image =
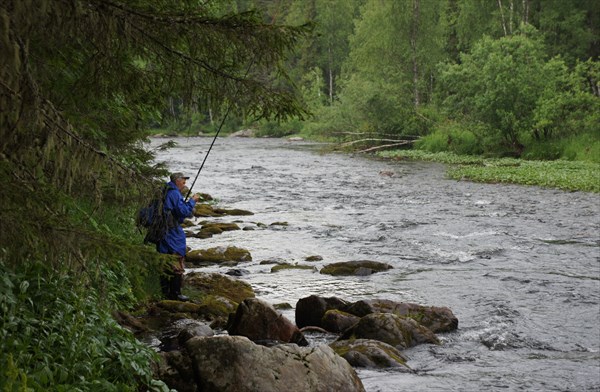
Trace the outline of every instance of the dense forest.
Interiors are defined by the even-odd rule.
[[[600,102],[598,57],[600,53],[600,4],[591,0],[304,0],[239,0],[236,5],[242,10],[257,8],[263,10],[264,21],[296,25],[312,22],[314,32],[303,40],[287,63],[291,80],[299,89],[310,114],[287,122],[257,121],[245,112],[226,123],[232,131],[248,126],[258,128],[261,135],[279,136],[298,133],[314,138],[336,139],[384,146],[405,145],[417,139],[416,146],[427,151],[450,151],[462,154],[490,154],[514,156],[532,159],[577,159],[598,161],[600,154]],[[172,106],[162,125],[170,129],[195,133],[216,128],[209,112],[183,113]]]
[[[0,218],[0,383],[4,390],[163,390],[165,385],[151,378],[154,353],[116,324],[112,313],[159,297],[158,274],[165,260],[143,242],[133,223],[136,208],[145,202],[166,170],[152,161],[153,153],[143,147],[150,129],[184,133],[215,132],[223,120],[225,132],[254,127],[259,135],[280,136],[299,133],[315,139],[342,140],[358,147],[411,146],[429,151],[451,151],[463,154],[494,154],[536,159],[600,160],[600,81],[599,51],[600,2],[587,0],[89,0],[5,0],[0,3],[0,176],[2,180]]]

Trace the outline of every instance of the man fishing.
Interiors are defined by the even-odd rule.
[[[174,255],[177,259],[177,264],[172,266],[172,268],[165,271],[165,275],[161,279],[161,286],[163,294],[169,299],[183,301],[189,300],[188,296],[182,295],[181,290],[185,265],[184,262],[187,249],[186,240],[186,236],[181,226],[185,218],[192,216],[195,204],[199,200],[199,196],[195,193],[189,200],[185,200],[182,193],[189,178],[180,172],[175,172],[170,175],[170,181],[166,185],[167,188],[163,208],[167,217],[168,227],[167,233],[161,241],[157,243],[157,251],[164,254]]]

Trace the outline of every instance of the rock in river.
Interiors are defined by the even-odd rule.
[[[242,335],[256,342],[269,341],[292,343],[304,346],[309,345],[299,328],[281,314],[272,306],[266,302],[255,298],[249,298],[240,303],[235,314],[231,319],[227,329],[230,335]]]
[[[355,371],[347,361],[338,355],[327,345],[315,347],[300,347],[294,344],[287,344],[268,347],[257,345],[243,336],[216,336],[209,338],[192,338],[187,342],[186,347],[195,365],[198,389],[205,392],[270,392],[293,391],[328,392],[334,391],[361,392],[365,389]]]
[[[329,264],[325,266],[320,270],[321,274],[327,274],[336,276],[343,275],[353,275],[364,276],[387,270],[393,268],[389,264],[367,260],[354,260],[356,261],[341,262]]]

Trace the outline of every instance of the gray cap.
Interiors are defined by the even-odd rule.
[[[170,179],[173,183],[174,182],[178,179],[181,178],[187,179],[186,180],[190,178],[189,176],[185,176],[183,173],[179,172],[175,172],[170,175]]]

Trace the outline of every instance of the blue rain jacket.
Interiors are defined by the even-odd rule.
[[[157,244],[157,248],[158,252],[168,254],[177,254],[182,256],[186,256],[186,236],[180,224],[183,223],[184,219],[191,216],[196,203],[192,198],[185,202],[183,196],[176,186],[173,182],[168,182],[166,185],[168,189],[166,194],[164,206],[164,212],[167,213],[171,212],[173,219],[177,224],[169,228],[164,239]]]

